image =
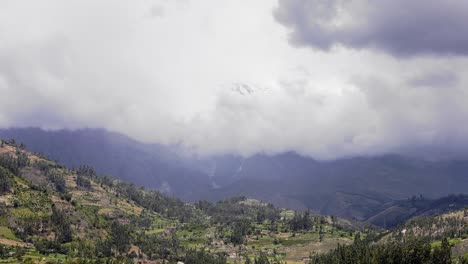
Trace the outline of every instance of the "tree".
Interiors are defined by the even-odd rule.
[[[312,228],[313,226],[312,219],[310,215],[310,211],[308,210],[302,214],[298,212],[295,212],[294,217],[289,221],[289,225],[291,229],[291,230],[295,231],[304,230],[308,230]]]
[[[319,234],[319,241],[322,242],[323,242],[324,234],[323,227],[324,226],[320,225]]]
[[[252,262],[248,255],[246,253],[243,257],[245,258],[245,260],[244,264],[252,264]]]
[[[231,242],[235,245],[243,244],[244,242],[245,237],[250,227],[250,222],[247,221],[249,220],[241,220],[234,222],[233,227],[231,238],[230,237]]]
[[[16,153],[17,159],[17,164],[18,168],[23,168],[29,165],[29,161],[30,162],[28,157],[27,154],[18,150]]]
[[[259,256],[255,258],[254,263],[257,264],[270,264],[270,262],[266,253],[265,252],[261,252]]]
[[[336,228],[337,222],[337,217],[333,215],[331,215],[332,227],[333,228],[332,231],[333,233],[333,229]]]
[[[188,250],[185,257],[184,262],[184,263],[197,264],[226,264],[226,258],[223,254],[219,253],[215,254],[212,254],[203,250]]]
[[[5,246],[0,244],[0,258],[4,258],[9,256],[9,251]],[[3,144],[3,141],[2,142]]]
[[[94,168],[89,166],[83,165],[79,167],[76,174],[90,177],[94,177],[96,176],[96,172]]]
[[[70,221],[68,217],[63,211],[59,210],[53,205],[52,210],[52,215],[50,219],[53,225],[55,226],[54,230],[56,233],[56,241],[60,243],[66,243],[72,241],[72,231]]]
[[[78,187],[79,186],[87,189],[91,188],[91,181],[84,176],[80,174],[78,174],[77,177],[76,182]]]
[[[4,168],[0,166],[0,194],[11,191],[12,187],[13,189],[13,184],[12,175]]]
[[[101,257],[111,257],[112,255],[112,246],[110,241],[108,240],[101,240],[96,243],[96,256]]]
[[[131,242],[131,230],[132,232],[130,225],[125,225],[121,224],[117,221],[113,221],[111,225],[111,241],[113,245],[117,250],[120,254],[127,252],[130,246]]]
[[[434,249],[433,255],[434,263],[439,263],[444,264],[451,263],[451,247],[447,239],[448,238],[444,238],[441,243],[441,246]]]
[[[9,171],[13,174],[18,175],[19,171],[18,162],[16,158],[10,155],[0,155],[0,165]]]
[[[58,252],[60,249],[61,245],[59,242],[55,241],[48,240],[44,238],[39,238],[34,241],[34,246],[39,253],[44,254],[49,254]]]
[[[47,175],[49,179],[54,185],[56,190],[60,193],[65,193],[66,191],[66,185],[65,178],[55,169],[52,170],[51,169]]]

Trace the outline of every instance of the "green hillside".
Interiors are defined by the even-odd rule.
[[[276,208],[272,205],[244,197],[238,197],[215,203],[201,201],[194,204],[187,204],[178,199],[104,176],[98,176],[90,166],[70,169],[25,150],[14,142],[2,141],[0,149],[0,263],[176,263],[180,261],[187,263],[227,263],[255,261],[269,261],[294,263],[308,258],[312,252],[324,253],[340,244],[350,244],[356,231],[350,222],[334,217],[317,215],[306,212],[297,212]]]
[[[241,196],[218,202],[201,201],[191,204],[169,196],[108,177],[97,175],[93,168],[84,166],[76,169],[71,169],[25,150],[23,145],[10,141],[1,141],[0,150],[0,263],[231,263],[466,263],[468,248],[468,209],[462,209],[467,197],[461,195],[445,197],[437,200],[427,200],[420,197],[397,202],[392,211],[384,210],[375,222],[391,219],[392,214],[404,220],[411,218],[406,222],[393,222],[390,231],[375,227],[370,223],[346,220],[331,216],[318,215],[307,211],[295,211],[277,208],[270,204]]]
[[[309,263],[314,264],[337,263],[367,263],[371,264],[390,263],[431,263],[435,264],[444,263],[468,263],[468,209],[465,209],[434,216],[418,216],[390,231],[379,232],[373,239],[362,239],[357,236],[353,244],[346,246],[340,246],[325,254],[320,254],[313,255]]]

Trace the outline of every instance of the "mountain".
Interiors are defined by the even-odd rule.
[[[26,144],[29,149],[41,153],[70,167],[77,167],[82,164],[92,165],[100,174],[112,175],[120,179],[129,180],[139,185],[161,190],[189,201],[204,199],[212,201],[238,195],[243,195],[267,201],[283,207],[309,209],[322,214],[331,214],[362,221],[379,219],[379,214],[394,207],[394,202],[421,195],[429,200],[451,194],[468,193],[468,160],[430,160],[398,155],[385,155],[374,157],[357,157],[326,161],[319,161],[291,152],[274,155],[258,154],[248,157],[232,155],[220,155],[207,158],[187,155],[176,146],[167,146],[155,144],[145,144],[119,134],[97,129],[47,131],[35,128],[0,129],[0,137],[15,139]]]
[[[87,129],[74,131],[66,130],[50,131],[34,128],[18,129],[0,130],[0,138],[15,139],[19,142],[24,142],[30,151],[40,153],[69,167],[76,168],[82,165],[88,165],[94,167],[99,174],[110,175],[119,179],[133,182],[138,185],[155,188],[170,194],[176,194],[180,197],[187,199],[195,197],[209,188],[208,176],[201,172],[186,167],[182,164],[175,151],[168,147],[156,144],[144,144],[117,133],[108,132],[101,129]]]
[[[356,236],[353,244],[349,245],[339,246],[324,254],[313,254],[308,264],[345,263],[367,263],[371,264],[394,263],[458,263],[463,264],[468,262],[468,209],[463,210],[452,210],[444,214],[432,216],[421,216],[413,218],[397,228],[387,231],[368,234],[363,240],[360,236]]]
[[[359,263],[357,259],[364,257],[371,258],[364,263],[400,263],[398,259],[412,259],[407,263],[447,263],[451,259],[455,261],[467,261],[468,229],[468,195],[452,195],[434,200],[414,196],[409,199],[390,202],[382,212],[364,222],[342,219],[337,217],[278,208],[270,204],[243,196],[239,196],[213,203],[205,200],[194,203],[187,203],[159,192],[139,187],[131,183],[96,174],[92,167],[84,166],[72,169],[28,151],[22,144],[0,140],[0,263],[167,263],[222,264],[234,262],[275,263],[336,263],[337,255],[348,263]],[[373,224],[383,220],[391,229],[374,228]]]
[[[91,167],[83,166],[74,170],[29,152],[22,145],[1,141],[0,146],[0,263],[162,263],[225,264],[228,258],[237,262],[253,257],[256,264],[261,257],[289,261],[297,261],[308,256],[310,250],[323,252],[340,244],[350,244],[355,230],[351,222],[334,217],[295,212],[277,208],[270,204],[244,197],[235,197],[215,203],[205,201],[189,204],[157,192],[140,188],[131,183],[115,180],[109,177],[97,175]]]
[[[438,215],[446,213],[450,211],[465,209],[468,204],[468,195],[451,195],[435,199],[427,199],[421,196],[419,197],[414,196],[408,199],[390,202],[383,207],[382,211],[369,218],[364,222],[385,228],[390,228],[395,227],[403,223],[412,218],[418,217]]]
[[[219,188],[210,193],[211,196],[239,193],[273,201],[280,205],[285,204],[293,204],[305,208],[310,208],[321,213],[332,214],[364,220],[381,211],[388,203],[421,194],[428,198],[435,198],[453,193],[466,193],[468,189],[468,178],[466,174],[468,170],[468,161],[432,161],[422,160],[396,155],[389,155],[377,157],[360,157],[330,161],[320,162],[291,153],[273,156],[257,155],[243,160],[241,171],[231,173],[235,179],[229,184]],[[214,180],[218,177],[225,178],[230,176],[215,175]]]

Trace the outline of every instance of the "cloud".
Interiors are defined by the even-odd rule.
[[[153,17],[160,17],[164,15],[164,8],[160,6],[156,5],[150,8],[150,16]]]
[[[191,132],[189,136],[185,137],[187,146],[201,146],[200,151],[211,153],[240,153],[244,155],[251,155],[260,151],[268,153],[279,153],[291,150],[320,159],[329,159],[359,155],[377,155],[385,153],[408,153],[421,156],[434,157],[468,155],[464,148],[468,143],[468,129],[462,122],[468,115],[466,100],[468,93],[463,87],[453,83],[440,89],[422,89],[418,86],[413,86],[410,80],[417,78],[410,74],[403,80],[389,79],[384,76],[354,76],[340,92],[334,93],[313,89],[313,84],[302,81],[295,82],[285,82],[274,89],[256,90],[250,93],[239,93],[228,90],[218,98],[216,109],[204,118],[195,119],[188,127]],[[416,76],[430,76],[430,74],[416,73]]]
[[[434,1],[416,0],[412,1],[396,0],[380,0],[376,1],[362,0],[279,0],[279,5],[275,11],[276,19],[291,30],[291,42],[300,46],[309,46],[323,50],[328,50],[336,45],[342,45],[353,49],[372,48],[384,51],[398,57],[403,57],[421,55],[468,55],[468,2],[455,0],[441,1]]]
[[[418,76],[413,79],[409,81],[409,85],[417,87],[423,87],[442,88],[453,87],[457,85],[458,81],[458,76],[452,71],[447,71],[442,70],[438,71],[427,73],[421,76]]]
[[[468,115],[468,110],[465,99],[468,93],[464,85],[456,85],[449,79],[450,87],[444,79],[444,87],[437,87],[439,80],[433,81],[433,73],[429,72],[425,75],[427,79],[418,79],[418,86],[413,86],[414,78],[409,81],[387,80],[372,78],[359,79],[355,80],[366,99],[370,111],[377,117],[375,125],[377,134],[381,134],[376,138],[385,138],[385,142],[378,140],[380,144],[384,144],[387,149],[390,145],[393,152],[408,152],[419,155],[431,156],[431,152],[438,155],[444,154],[446,155],[463,154],[465,158],[468,153],[464,148],[468,143],[468,137],[464,136],[468,133],[468,128],[462,124]],[[435,82],[437,89],[431,89]]]
[[[370,155],[419,149],[444,147],[451,150],[468,146],[468,134],[463,124],[468,114],[467,100],[468,62],[464,56],[416,56],[403,59],[369,49],[351,49],[338,46],[329,52],[317,52],[291,47],[285,27],[277,23],[271,12],[276,5],[276,1],[170,1],[135,2],[129,5],[127,1],[49,1],[24,4],[10,0],[0,10],[0,127],[19,126],[39,126],[52,129],[65,128],[100,127],[127,134],[142,141],[182,145],[201,154],[234,153],[249,155],[260,152],[271,153],[294,151],[317,158],[328,159],[356,155]],[[324,2],[316,14],[327,21],[327,11],[332,17],[334,5]],[[148,15],[154,6],[161,7],[165,14],[155,19]],[[366,11],[367,5],[352,4],[348,10]]]

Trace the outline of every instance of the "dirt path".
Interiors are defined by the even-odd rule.
[[[28,244],[23,242],[20,242],[0,237],[0,244],[7,245],[7,246],[24,247],[29,247],[32,246]]]

